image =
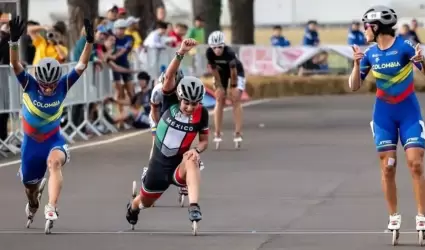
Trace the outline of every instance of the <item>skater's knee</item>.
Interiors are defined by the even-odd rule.
[[[423,173],[423,167],[422,162],[419,158],[418,160],[414,159],[416,160],[408,160],[408,166],[411,172],[412,176],[417,177],[421,177]]]
[[[62,164],[61,160],[55,157],[52,157],[48,159],[47,163],[49,171],[60,171]]]
[[[396,171],[396,162],[395,158],[386,156],[381,156],[381,161],[382,177],[387,180],[391,180],[395,179]]]
[[[187,155],[186,154],[183,158],[182,164],[186,170],[190,169],[194,169],[199,168],[199,161],[194,160],[194,159],[192,156],[191,158]]]

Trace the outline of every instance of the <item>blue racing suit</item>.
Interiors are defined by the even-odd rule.
[[[377,91],[372,120],[370,124],[375,142],[376,146],[378,152],[396,150],[399,138],[404,149],[415,147],[424,148],[425,144],[425,134],[424,123],[422,119],[420,106],[414,90],[414,78],[413,65],[422,70],[421,63],[412,63],[411,58],[415,56],[415,50],[410,41],[405,40],[398,36],[391,47],[385,50],[379,49],[377,45],[373,45],[366,50],[363,58],[360,63],[361,79],[364,80],[371,69],[376,81]]]
[[[19,171],[20,178],[24,184],[36,184],[41,181],[44,176],[47,169],[47,159],[51,151],[57,149],[65,152],[66,161],[69,161],[69,156],[68,147],[64,138],[60,133],[60,123],[64,107],[63,103],[70,88],[76,83],[80,76],[74,68],[69,74],[65,75],[58,81],[58,85],[53,96],[46,96],[42,94],[38,86],[36,79],[25,71],[17,75],[18,81],[23,89],[22,122],[24,133],[23,142],[21,146],[21,165]]]

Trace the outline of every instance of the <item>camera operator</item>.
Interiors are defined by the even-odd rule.
[[[68,49],[65,45],[63,41],[64,34],[66,33],[66,28],[58,23],[52,27],[36,26],[28,26],[28,32],[32,40],[32,42],[36,50],[34,59],[32,65],[38,64],[38,61],[46,57],[50,57],[55,59],[61,63],[63,63],[67,60],[68,54]]]

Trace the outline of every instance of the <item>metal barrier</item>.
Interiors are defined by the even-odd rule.
[[[87,128],[97,136],[103,135],[96,127],[101,126],[105,129],[104,133],[113,133],[118,131],[115,126],[108,122],[104,115],[104,110],[103,103],[105,98],[112,97],[114,88],[111,77],[111,71],[108,67],[98,71],[93,64],[89,64],[85,72],[74,85],[69,92],[64,102],[64,113],[61,119],[66,121],[66,124],[61,128],[61,132],[65,138],[69,143],[74,143],[77,136],[84,140],[89,140],[89,136],[81,130]],[[16,77],[9,66],[0,66],[0,79],[2,79],[0,86],[0,114],[9,114],[9,134],[7,138],[0,141],[0,155],[7,157],[7,151],[16,154],[20,153],[19,144],[21,144],[23,137],[22,126],[20,120],[20,114],[22,103],[22,97],[23,91],[18,82]],[[72,117],[72,109],[79,105],[83,107],[83,122],[80,124],[74,124]],[[91,104],[99,104],[97,108],[97,120],[90,120],[90,108]],[[71,63],[69,64],[63,64],[63,70],[64,74],[69,72],[77,63]],[[31,65],[26,69],[29,73],[33,72]]]

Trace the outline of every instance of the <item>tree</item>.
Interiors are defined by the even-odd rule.
[[[201,16],[205,21],[205,41],[207,41],[210,33],[216,30],[221,30],[220,25],[220,20],[222,12],[222,5],[221,0],[192,0],[192,4],[193,12],[194,16]]]
[[[74,44],[80,38],[81,30],[83,27],[83,18],[87,18],[93,22],[98,15],[98,0],[68,0],[69,25],[69,39],[70,44]]]
[[[125,0],[124,5],[130,15],[140,18],[139,25],[139,32],[143,40],[147,36],[156,20],[156,8],[164,5],[163,0]]]
[[[232,44],[254,44],[254,0],[229,0],[229,7],[231,18],[231,36]]]

